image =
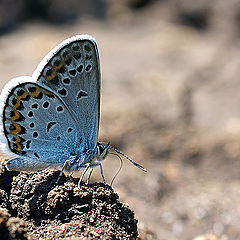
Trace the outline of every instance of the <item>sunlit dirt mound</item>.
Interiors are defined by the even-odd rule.
[[[125,205],[118,200],[118,196],[111,187],[102,183],[95,183],[87,185],[83,182],[80,189],[77,187],[78,181],[72,181],[65,177],[61,177],[59,184],[56,186],[56,181],[59,175],[59,171],[44,171],[40,173],[25,174],[21,173],[13,178],[11,190],[9,195],[9,189],[1,190],[1,206],[3,207],[0,213],[2,218],[1,229],[1,236],[10,236],[14,239],[24,239],[27,237],[30,239],[38,239],[42,237],[45,239],[74,238],[103,239],[134,239],[138,236],[137,229],[137,221],[134,217],[134,213]],[[0,176],[1,180],[6,174]]]

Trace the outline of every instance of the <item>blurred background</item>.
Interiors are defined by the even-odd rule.
[[[122,170],[113,184],[114,189],[120,196],[120,200],[129,204],[139,222],[139,234],[146,239],[166,239],[223,240],[240,238],[240,77],[240,0],[198,0],[124,0],[120,1],[108,0],[34,0],[1,0],[0,5],[0,57],[1,87],[13,77],[32,74],[40,61],[48,52],[63,40],[73,35],[87,33],[94,36],[97,40],[101,57],[102,85],[100,140],[110,143],[147,168],[148,172],[144,173],[126,161]],[[117,171],[120,163],[117,158],[110,156],[104,162],[105,176],[109,184]],[[99,174],[96,170],[92,181],[101,181]]]

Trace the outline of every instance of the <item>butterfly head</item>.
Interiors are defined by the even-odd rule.
[[[137,167],[142,170],[146,172],[147,171],[144,167],[139,164],[135,162],[119,150],[114,147],[110,145],[110,142],[106,144],[104,143],[99,143],[98,141],[97,145],[96,150],[97,148],[97,157],[96,157],[98,161],[101,161],[105,159],[110,149],[113,150],[119,154],[123,156],[129,161]]]
[[[103,143],[99,143],[98,141],[97,146],[97,160],[99,161],[103,161],[106,157],[111,146],[110,147],[110,143],[107,144]]]

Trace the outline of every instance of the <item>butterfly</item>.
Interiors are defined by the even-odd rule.
[[[88,35],[77,35],[65,40],[45,56],[36,69],[31,77],[24,76],[13,79],[3,88],[0,98],[0,111],[1,117],[0,121],[1,131],[0,141],[2,150],[12,158],[5,163],[8,170],[24,171],[29,172],[43,170],[49,168],[62,168],[61,175],[63,171],[73,172],[74,171],[83,170],[79,183],[80,184],[85,173],[90,169],[89,179],[93,168],[99,166],[104,182],[105,181],[101,162],[105,159],[110,149],[115,151],[125,157],[136,166],[146,172],[146,169],[109,144],[97,142],[98,136],[100,109],[100,90],[101,84],[99,55],[96,40],[92,37]]]

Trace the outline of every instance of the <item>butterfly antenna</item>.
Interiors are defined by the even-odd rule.
[[[117,172],[114,176],[111,181],[111,185],[110,183],[111,187],[115,179],[121,170],[123,165],[123,161],[121,157],[118,155],[114,153],[109,153],[109,154],[117,156],[120,160],[120,167]]]
[[[144,167],[139,164],[135,162],[119,150],[114,147],[110,145],[111,150],[112,149],[123,156],[128,160],[134,165],[140,169],[146,172],[148,171],[144,168]]]

